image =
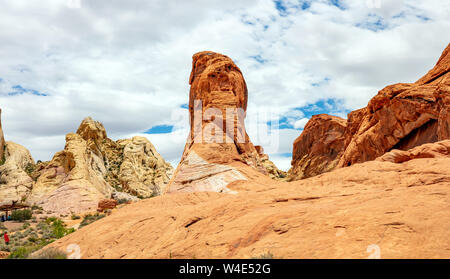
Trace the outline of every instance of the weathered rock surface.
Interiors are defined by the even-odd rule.
[[[227,185],[235,181],[247,179],[240,169],[244,166],[250,166],[265,174],[271,172],[273,177],[279,174],[273,169],[275,165],[270,165],[271,170],[267,170],[264,166],[268,165],[267,158],[262,159],[259,153],[251,142],[245,130],[244,121],[248,95],[246,84],[243,76],[240,70],[229,57],[214,52],[204,51],[194,55],[191,74],[189,82],[191,86],[189,102],[190,122],[190,133],[179,165],[168,187],[166,192],[193,191],[202,191],[206,189],[213,191],[227,191]],[[237,168],[229,165],[234,162],[239,162]],[[265,165],[262,160],[266,160]]]
[[[143,198],[158,195],[168,182],[173,168],[161,158],[153,146],[146,138],[138,137],[128,140],[113,141],[107,137],[106,131],[101,123],[93,120],[89,117],[83,120],[76,133],[69,133],[66,137],[66,144],[64,150],[56,153],[51,161],[43,166],[27,202],[40,205],[45,211],[58,214],[65,214],[96,210],[100,200],[111,198],[118,191],[124,191]]]
[[[34,169],[34,161],[29,151],[22,146],[13,142],[6,142],[4,155],[5,161],[0,167],[0,204],[24,203],[32,188],[34,182],[28,174]]]
[[[114,141],[108,138],[105,129],[101,123],[86,117],[82,122],[76,133],[70,133],[66,135],[66,144],[64,150],[56,153],[50,162],[40,162],[35,164],[28,150],[21,146],[12,142],[7,142],[4,149],[3,160],[0,165],[0,204],[22,203],[41,206],[47,214],[65,215],[97,210],[99,200],[113,198],[120,200],[135,201],[139,198],[145,198],[158,195],[163,191],[173,172],[173,168],[161,156],[147,139],[143,137]]]
[[[344,149],[344,134],[347,127],[346,120],[339,117],[331,116],[324,114],[320,114],[312,117],[305,127],[301,135],[295,141],[293,145],[293,152],[292,167],[288,176],[299,179],[311,177],[331,170],[335,168]]]
[[[277,168],[275,164],[271,161],[270,160],[268,155],[264,153],[264,150],[262,146],[255,146],[259,156],[259,160],[262,167],[265,173],[271,178],[277,180],[283,181],[287,179],[287,172],[281,170]]]
[[[376,159],[378,161],[384,161],[396,163],[402,163],[411,160],[421,158],[429,158],[450,157],[450,140],[446,140],[435,143],[423,144],[423,145],[416,147],[407,151],[404,151],[395,149],[381,156]]]
[[[1,119],[1,108],[0,111],[0,164],[3,164],[5,160],[4,156],[5,146],[5,141],[3,132],[2,128]]]
[[[343,151],[333,160],[328,159],[334,151],[331,147],[315,154],[314,158],[303,161],[301,156],[293,157],[293,169],[291,179],[299,179],[305,177],[301,170],[311,168],[307,171],[312,174],[316,174],[333,169],[335,167],[344,167],[363,162],[372,160],[394,149],[407,150],[426,143],[430,143],[450,139],[450,44],[444,51],[434,68],[415,83],[401,83],[388,86],[383,89],[374,97],[370,100],[367,107],[353,112],[349,114],[343,138],[340,139],[341,143],[333,142],[333,144],[343,145]],[[305,128],[306,135],[297,139],[294,145],[294,150],[303,150],[298,154],[312,154],[313,152],[308,145],[308,134],[320,133],[327,134],[326,127],[308,133]],[[315,160],[317,168],[309,166],[310,162]]]
[[[98,202],[98,207],[97,211],[102,212],[108,209],[114,209],[118,204],[118,202],[114,199],[103,199]]]
[[[64,250],[72,243],[77,243],[81,248],[81,258],[247,258],[258,257],[269,252],[276,258],[366,258],[370,257],[391,258],[450,258],[450,204],[448,198],[450,194],[450,158],[448,154],[448,140],[426,146],[441,155],[430,158],[418,158],[399,163],[377,160],[354,165],[310,178],[292,182],[279,182],[262,175],[257,179],[237,181],[228,187],[234,194],[208,192],[180,193],[165,195],[131,204],[115,211],[111,215],[85,227],[49,245]],[[246,176],[259,175],[253,168],[249,167]]]
[[[165,188],[173,174],[173,169],[171,165],[165,161],[148,139],[144,137],[134,137],[130,140],[123,140],[119,141],[120,145],[124,146],[123,151],[123,160],[121,164],[118,176],[120,182],[124,190],[136,196],[145,197],[155,196],[164,192]]]

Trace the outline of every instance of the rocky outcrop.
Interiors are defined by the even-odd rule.
[[[301,135],[295,141],[293,145],[293,152],[292,167],[289,172],[289,177],[295,177],[299,179],[311,177],[335,168],[344,149],[344,136],[347,126],[346,120],[339,117],[331,116],[324,114],[320,114],[312,117],[305,127]]]
[[[446,140],[435,143],[424,144],[420,146],[414,148],[407,151],[399,150],[395,149],[381,156],[376,159],[378,161],[382,161],[396,163],[401,163],[412,160],[422,158],[431,158],[450,157],[450,140]]]
[[[264,153],[264,150],[262,146],[255,146],[257,153],[258,151],[259,158],[259,162],[262,166],[263,171],[271,178],[276,180],[285,181],[287,177],[287,173],[277,168],[275,164],[270,160],[268,155]]]
[[[163,192],[173,173],[173,169],[170,164],[166,162],[147,139],[143,137],[114,141],[108,138],[106,131],[102,124],[88,117],[82,121],[76,133],[70,133],[66,135],[66,144],[64,150],[57,152],[49,162],[39,162],[35,164],[28,150],[21,146],[12,142],[6,142],[4,151],[2,164],[0,164],[0,204],[6,204],[21,203],[31,205],[40,205],[47,214],[65,215],[97,210],[99,200],[113,198],[123,201],[135,201],[139,198],[146,198],[158,195]]]
[[[109,209],[113,209],[117,206],[118,202],[116,200],[112,199],[103,199],[98,202],[98,207],[97,211],[102,212]]]
[[[192,70],[189,81],[191,86],[189,101],[190,123],[190,133],[179,165],[168,187],[167,192],[192,191],[228,191],[227,185],[235,181],[249,179],[240,168],[251,167],[265,174],[269,173],[263,163],[260,155],[246,133],[244,122],[248,95],[246,83],[240,70],[228,56],[212,52],[206,51],[195,54],[193,58]],[[278,172],[272,170],[272,176]]]
[[[1,108],[0,111],[0,165],[4,163],[5,161],[4,153],[5,151],[5,141],[3,132],[2,128],[1,119]]]
[[[165,161],[148,139],[144,137],[133,137],[132,139],[119,141],[119,144],[124,147],[123,150],[123,160],[120,166],[118,177],[124,191],[139,197],[147,197],[159,195],[164,192],[165,188],[173,174],[173,169],[171,165]]]
[[[170,179],[172,167],[162,159],[153,146],[146,138],[138,137],[128,140],[113,141],[107,137],[106,131],[102,124],[88,117],[83,120],[76,133],[70,133],[66,135],[66,144],[64,150],[55,154],[52,160],[41,167],[37,180],[28,199],[28,203],[40,205],[47,212],[59,214],[67,214],[88,211],[96,211],[99,200],[112,198],[113,194],[122,191],[132,194],[141,198],[145,198],[158,195]]]
[[[415,83],[401,83],[388,86],[383,89],[374,97],[370,100],[367,107],[353,112],[349,114],[342,140],[343,150],[339,156],[330,163],[327,158],[331,155],[331,149],[318,154],[314,157],[317,161],[318,168],[309,172],[316,174],[333,169],[335,167],[344,167],[372,160],[394,149],[407,150],[425,144],[450,139],[450,44],[439,59],[435,67]],[[304,177],[303,173],[294,170],[301,169],[307,169],[310,160],[301,161],[301,157],[295,157],[292,162],[293,168],[291,179],[299,179]],[[309,154],[313,152],[305,141],[301,137],[294,143],[294,150],[306,149],[299,153]]]
[[[35,164],[30,152],[22,146],[13,142],[6,142],[4,155],[5,161],[0,167],[0,204],[13,204],[24,203],[28,196],[33,186],[34,182],[29,175],[33,171]]]
[[[236,182],[227,187],[232,191],[237,191],[236,195],[209,192],[181,193],[174,195],[165,195],[141,201],[116,210],[113,214],[52,243],[47,247],[65,250],[72,242],[80,245],[82,258],[130,258],[255,258],[270,254],[275,258],[422,258],[450,258],[450,206],[448,202],[450,179],[450,158],[443,148],[442,155],[431,158],[418,158],[399,163],[383,161],[371,161],[336,170],[310,178],[287,183],[263,178]],[[446,142],[432,144],[448,146]]]

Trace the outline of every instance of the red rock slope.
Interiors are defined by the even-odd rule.
[[[337,150],[331,146],[325,147],[322,143],[308,144],[309,139],[313,137],[327,138],[329,134],[335,134],[337,128],[341,133],[342,125],[330,125],[325,123],[325,127],[315,124],[317,118],[312,118],[307,126],[315,128],[305,129],[302,135],[295,141],[290,179],[299,179],[317,174],[338,167],[344,167],[374,159],[393,149],[407,150],[426,143],[430,143],[450,138],[450,44],[444,51],[434,68],[415,83],[401,83],[388,86],[383,89],[374,97],[370,100],[367,107],[349,113],[343,137],[331,142],[335,146],[344,146]],[[341,152],[336,156],[336,151]],[[317,145],[322,145],[319,149]]]
[[[450,252],[450,167],[450,141],[442,141],[437,148],[430,148],[438,152],[431,158],[413,159],[400,164],[386,161],[372,161],[337,170],[310,178],[289,183],[273,181],[269,183],[257,180],[235,182],[229,189],[240,193],[234,195],[214,192],[176,193],[141,201],[113,211],[112,215],[85,227],[50,245],[65,251],[70,244],[80,245],[82,258],[253,258],[269,252],[276,258],[365,258],[377,256],[384,258],[450,258]]]

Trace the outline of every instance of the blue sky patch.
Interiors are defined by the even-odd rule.
[[[287,7],[284,4],[282,0],[276,0],[274,1],[275,5],[275,6],[278,11],[280,15],[281,16],[283,17],[288,15],[287,11]]]
[[[369,13],[367,20],[364,22],[356,24],[355,26],[361,28],[366,29],[377,32],[377,31],[384,30],[389,26],[384,22],[384,21],[382,17],[372,13],[370,15]]]
[[[20,85],[16,85],[11,87],[12,91],[7,94],[10,96],[21,95],[26,94],[30,94],[38,96],[48,96],[48,94],[43,93],[36,90],[32,89],[25,88]]]
[[[174,126],[170,125],[156,125],[158,126],[154,126],[150,129],[144,132],[144,133],[149,134],[162,134],[171,133],[173,129]]]
[[[267,60],[263,58],[262,57],[262,56],[258,54],[259,55],[251,56],[249,57],[252,58],[256,61],[261,64],[265,64],[263,63],[267,62]]]
[[[342,113],[342,112],[346,114],[350,112],[350,110],[341,109],[344,107],[342,101],[337,99],[325,99],[317,102],[303,107],[297,108],[295,109],[303,112],[306,118],[310,118],[314,115],[321,114],[326,114],[335,115],[337,111]]]
[[[341,2],[339,1],[341,0],[330,0],[331,5],[335,6],[341,10],[345,10],[345,8]]]

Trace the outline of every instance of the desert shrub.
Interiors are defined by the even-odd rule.
[[[120,199],[117,200],[118,204],[124,204],[128,203],[128,199],[124,198]]]
[[[57,218],[53,217],[51,217],[46,220],[44,224],[48,225],[47,226],[43,225],[40,226],[40,229],[44,232],[42,236],[46,239],[56,238],[57,239],[64,237],[66,235],[71,233],[75,231],[73,228],[66,228],[66,224],[61,220]]]
[[[25,222],[22,227],[22,229],[26,229],[30,227],[30,223],[26,222]]]
[[[9,245],[4,244],[0,244],[0,251],[3,251],[10,252],[10,250],[11,250]]]
[[[77,215],[72,215],[71,218],[72,220],[76,220],[81,219],[81,217]]]
[[[11,215],[11,219],[17,221],[23,221],[31,219],[32,215],[32,211],[28,209],[23,209],[25,210],[14,210]]]
[[[30,259],[67,259],[67,254],[64,252],[55,248],[46,248],[48,249],[43,249],[33,254],[28,257]]]
[[[31,209],[34,210],[43,210],[43,208],[39,206],[35,205],[33,205]]]
[[[8,257],[10,259],[23,259],[27,258],[29,254],[30,254],[34,251],[32,247],[20,246],[15,248],[14,248],[11,253]]]
[[[103,214],[99,214],[97,213],[93,215],[89,214],[85,216],[84,217],[83,221],[80,224],[79,228],[81,228],[94,222],[106,216]]]
[[[56,220],[52,225],[53,229],[53,233],[54,237],[58,239],[64,237],[64,236],[73,232],[74,232],[74,230],[73,228],[67,229],[65,223],[60,220]]]
[[[253,259],[272,259],[274,258],[272,253],[269,251],[267,252],[266,252],[256,257],[251,258]]]

